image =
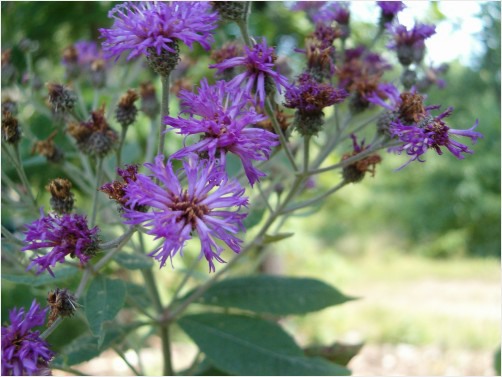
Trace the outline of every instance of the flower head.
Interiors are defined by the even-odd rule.
[[[299,77],[297,86],[290,86],[286,92],[285,97],[286,101],[285,106],[289,108],[296,108],[298,111],[306,113],[316,113],[321,112],[323,108],[342,102],[349,94],[343,89],[337,89],[328,84],[319,83],[313,79],[311,75],[307,73],[303,73]]]
[[[403,10],[406,7],[404,3],[400,1],[377,1],[377,5],[381,8],[381,21],[383,24],[391,22],[399,12]]]
[[[417,24],[409,31],[404,25],[391,26],[390,24],[386,26],[393,36],[394,40],[388,47],[397,51],[398,58],[401,64],[407,66],[413,62],[420,63],[424,57],[425,51],[425,40],[435,34],[435,25]]]
[[[211,31],[216,28],[218,17],[216,13],[211,11],[211,6],[209,2],[178,2],[151,2],[125,3],[117,5],[109,12],[108,17],[115,19],[111,29],[99,29],[102,38],[104,38],[103,49],[106,57],[119,56],[124,52],[129,51],[127,60],[154,52],[160,55],[163,50],[173,53],[178,53],[172,45],[180,41],[191,48],[194,42],[198,42],[204,49],[209,50],[213,38]]]
[[[281,87],[288,87],[288,79],[274,70],[275,62],[276,58],[274,48],[268,47],[265,37],[262,42],[254,44],[252,48],[244,47],[246,56],[230,58],[220,63],[208,66],[211,68],[216,68],[221,75],[227,69],[240,66],[244,67],[245,71],[234,78],[230,81],[229,85],[235,89],[244,83],[247,94],[254,92],[260,105],[264,106],[266,96],[271,93],[272,89],[275,87],[280,94],[281,92]]]
[[[442,155],[444,150],[440,149],[444,147],[448,150],[458,159],[465,159],[464,153],[472,154],[474,152],[465,145],[459,142],[452,137],[460,136],[469,138],[474,142],[483,137],[481,133],[473,131],[478,125],[478,119],[469,130],[462,130],[452,129],[443,122],[443,118],[448,117],[452,112],[454,108],[450,107],[445,111],[436,117],[432,117],[428,112],[418,123],[411,125],[405,125],[398,119],[390,123],[390,133],[404,143],[399,146],[391,148],[390,150],[399,154],[405,152],[411,157],[409,161],[403,165],[400,169],[406,166],[411,162],[416,160],[423,162],[421,156],[429,149],[434,149],[438,155]]]
[[[185,243],[195,231],[199,235],[201,247],[201,257],[204,256],[208,262],[210,271],[216,270],[213,260],[224,262],[220,255],[224,248],[216,242],[216,238],[222,241],[236,253],[240,252],[242,241],[234,235],[243,228],[242,220],[246,215],[238,212],[241,207],[247,205],[247,198],[243,197],[244,190],[237,181],[229,181],[223,170],[213,161],[200,161],[193,155],[183,162],[183,168],[175,174],[170,161],[164,163],[164,156],[158,155],[153,164],[144,164],[153,174],[153,178],[139,173],[135,182],[128,183],[126,190],[127,206],[124,215],[128,224],[141,224],[148,229],[147,233],[164,239],[164,243],[148,255],[160,261],[160,266],[163,267],[168,259],[172,259],[178,252],[182,253]],[[151,207],[151,212],[140,212],[129,209],[139,205]],[[180,181],[181,175],[186,176],[188,188],[184,188]]]
[[[313,21],[317,23],[323,23],[329,25],[334,21],[335,21],[341,25],[348,25],[350,18],[350,11],[347,3],[343,2],[326,2],[313,17]]]
[[[178,130],[180,134],[187,135],[202,134],[202,139],[194,144],[183,148],[170,157],[175,158],[182,158],[192,153],[206,154],[211,159],[220,158],[222,165],[225,165],[225,155],[229,152],[238,156],[241,160],[246,174],[251,185],[265,174],[252,166],[252,161],[263,161],[269,158],[272,147],[278,145],[278,137],[274,134],[263,129],[250,126],[267,119],[264,115],[257,113],[253,107],[249,107],[250,100],[244,89],[232,88],[229,83],[222,81],[210,86],[204,78],[197,93],[181,90],[180,95],[182,112],[191,115],[188,119],[181,118],[165,117],[163,122]]]
[[[40,332],[32,330],[35,327],[44,325],[47,308],[42,310],[36,300],[33,300],[32,305],[26,314],[24,308],[19,309],[15,308],[9,312],[10,325],[2,327],[1,332],[2,358],[1,375],[6,376],[11,375],[15,376],[28,375],[45,375],[49,363],[54,356],[54,352],[50,350],[48,343],[40,337]]]
[[[28,267],[30,270],[33,266],[37,266],[37,274],[46,270],[54,277],[51,267],[55,266],[57,262],[64,263],[65,259],[68,255],[72,258],[78,258],[82,264],[86,264],[90,258],[94,255],[98,247],[98,235],[99,229],[97,226],[91,229],[88,228],[86,217],[78,214],[64,214],[61,216],[53,214],[44,215],[42,208],[41,211],[41,218],[26,226],[26,245],[20,250],[36,250],[46,248],[52,248],[49,252],[42,256],[38,256],[34,258]]]

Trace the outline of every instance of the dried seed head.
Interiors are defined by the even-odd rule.
[[[49,103],[51,107],[53,112],[57,114],[59,113],[70,112],[74,107],[77,98],[74,92],[68,88],[62,85],[51,83],[47,83],[46,86],[48,90],[49,98]]]
[[[122,169],[118,168],[116,173],[123,179],[107,183],[99,188],[99,190],[107,194],[108,194],[109,198],[115,200],[119,205],[119,211],[123,211],[123,207],[127,207],[127,201],[124,197],[126,193],[125,189],[130,182],[133,182],[137,180],[136,174],[138,173],[138,169],[136,165],[127,165],[126,169]],[[147,208],[144,206],[135,206],[133,209],[140,212],[146,211]]]
[[[137,108],[134,103],[138,99],[138,95],[135,90],[129,89],[120,99],[117,107],[115,113],[116,120],[120,123],[122,127],[126,127],[135,122],[137,112]]]
[[[78,304],[76,299],[74,295],[66,289],[55,288],[55,290],[48,293],[47,299],[50,309],[49,320],[47,325],[49,326],[59,317],[69,317],[73,316],[77,308]]]
[[[66,179],[58,178],[49,182],[46,188],[51,194],[51,198],[50,203],[53,210],[59,214],[68,213],[72,211],[74,203],[74,194],[70,190],[72,186],[70,181]]]
[[[380,163],[382,159],[379,155],[375,153],[361,159],[351,164],[344,167],[342,171],[342,175],[345,181],[352,183],[360,182],[365,176],[366,172],[370,172],[372,177],[375,174],[376,164]],[[351,153],[347,153],[342,156],[342,161],[346,160],[349,158],[357,155],[368,148],[367,146],[364,146],[364,139],[359,146],[356,136],[352,133],[351,137],[353,141],[353,150]]]
[[[103,157],[111,151],[115,144],[118,138],[116,131],[109,127],[104,115],[105,109],[104,104],[101,108],[91,113],[91,121],[76,123],[74,122],[69,124],[68,129],[69,134],[76,139],[78,148],[85,154],[96,157]]]
[[[64,158],[64,154],[62,150],[56,146],[53,140],[57,133],[57,129],[45,140],[39,141],[35,143],[32,149],[32,153],[37,153],[45,157],[48,161],[53,163],[57,163],[61,162]]]
[[[16,145],[20,141],[21,137],[21,133],[18,121],[16,117],[14,117],[12,113],[8,111],[2,111],[1,130],[3,140],[10,144]]]

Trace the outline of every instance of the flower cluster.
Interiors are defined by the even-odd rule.
[[[233,252],[239,253],[242,241],[234,235],[244,229],[242,221],[246,215],[238,212],[242,206],[247,206],[248,200],[243,195],[245,190],[236,181],[230,181],[216,161],[200,161],[193,155],[183,162],[183,168],[178,174],[174,172],[170,161],[164,162],[164,157],[160,155],[155,158],[154,164],[144,164],[153,173],[153,177],[138,174],[135,181],[130,182],[125,189],[127,202],[124,215],[128,224],[141,224],[148,229],[146,233],[164,239],[164,243],[149,255],[160,261],[162,267],[179,252],[181,254],[186,241],[190,239],[193,232],[197,232],[200,240],[201,254],[208,262],[210,271],[216,270],[213,260],[224,262],[220,255],[224,249],[214,239],[222,240]],[[130,209],[137,206],[147,206],[151,208],[151,212],[140,212]],[[183,188],[181,181],[186,176],[187,188]],[[233,211],[225,208],[236,208]]]
[[[266,119],[264,115],[257,113],[253,107],[249,106],[250,100],[246,90],[232,87],[231,83],[219,81],[214,85],[210,85],[203,78],[197,93],[181,90],[180,95],[182,112],[189,115],[189,119],[169,117],[165,117],[164,122],[174,129],[178,129],[180,134],[187,135],[201,134],[202,139],[194,144],[183,148],[170,157],[178,159],[185,157],[194,152],[203,155],[207,155],[210,159],[219,158],[223,167],[226,160],[225,156],[229,152],[238,156],[243,164],[245,172],[251,185],[266,174],[253,167],[252,161],[263,161],[269,158],[272,147],[278,145],[278,138],[275,134],[260,128],[251,126]]]
[[[48,343],[40,337],[40,332],[32,328],[44,325],[47,312],[48,309],[41,309],[39,304],[34,299],[31,306],[26,314],[24,308],[19,309],[15,308],[9,312],[10,325],[6,326],[2,326],[1,333],[2,359],[1,372],[2,376],[43,375],[50,375],[49,363],[55,354],[50,348]]]
[[[24,251],[51,248],[49,252],[44,255],[35,257],[27,268],[30,269],[36,265],[38,274],[46,270],[54,277],[54,274],[51,268],[55,266],[57,262],[64,263],[66,256],[79,259],[84,266],[96,252],[98,248],[98,237],[99,229],[97,226],[91,229],[88,228],[86,217],[78,214],[64,214],[61,216],[53,214],[44,215],[42,208],[41,211],[41,218],[26,226],[26,241],[27,245],[20,250]]]

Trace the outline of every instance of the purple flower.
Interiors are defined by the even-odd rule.
[[[55,266],[57,262],[64,263],[66,255],[70,255],[73,258],[77,257],[82,264],[86,264],[90,258],[94,255],[97,249],[99,228],[97,226],[91,229],[88,228],[86,217],[78,214],[65,214],[61,216],[50,213],[44,217],[43,209],[41,209],[41,218],[35,221],[31,224],[27,225],[26,238],[27,245],[21,249],[22,251],[31,250],[37,250],[43,248],[53,248],[46,255],[35,257],[27,268],[30,269],[37,264],[37,274],[46,270],[54,277],[51,267]]]
[[[342,25],[348,25],[350,20],[350,11],[347,3],[343,2],[327,2],[313,17],[313,21],[316,23],[323,23],[329,25],[334,21],[335,21]]]
[[[102,51],[100,51],[96,42],[82,40],[75,43],[74,47],[77,53],[78,59],[78,64],[83,67],[88,67],[94,61],[98,59],[102,59]]]
[[[384,17],[386,18],[390,18],[391,21],[400,11],[401,11],[406,7],[404,3],[400,1],[377,1],[377,5],[381,8],[381,12]]]
[[[236,253],[240,253],[242,241],[234,235],[240,230],[244,230],[242,220],[247,215],[238,213],[240,208],[247,205],[248,201],[246,197],[242,197],[245,191],[236,180],[230,181],[216,161],[200,161],[193,155],[183,162],[183,168],[175,174],[170,161],[164,164],[164,156],[158,155],[153,164],[145,164],[153,174],[153,178],[139,173],[136,181],[130,182],[126,188],[127,207],[124,214],[127,224],[141,224],[148,229],[147,233],[156,237],[156,239],[163,238],[165,242],[149,255],[160,261],[160,267],[164,266],[168,258],[172,260],[178,251],[182,254],[185,243],[195,230],[200,238],[201,254],[208,261],[210,271],[215,271],[213,260],[224,263],[220,255],[224,249],[214,240],[219,239]],[[139,212],[129,209],[139,205],[151,207],[151,212]],[[188,188],[183,188],[181,184],[182,177],[186,176]],[[232,211],[227,208],[236,208]]]
[[[180,95],[182,112],[191,116],[187,119],[181,118],[165,117],[164,122],[174,128],[179,130],[179,134],[188,135],[203,134],[202,139],[194,144],[183,148],[170,157],[177,159],[182,158],[192,153],[207,153],[210,159],[221,158],[220,163],[225,166],[225,155],[229,152],[238,156],[242,162],[246,174],[251,185],[265,174],[254,167],[252,161],[264,161],[269,159],[272,147],[279,144],[277,135],[263,129],[249,126],[265,120],[266,116],[257,113],[253,107],[249,107],[250,99],[246,92],[242,89],[233,88],[224,81],[219,81],[211,87],[204,78],[197,93],[181,90]]]
[[[289,108],[296,108],[299,112],[306,113],[320,113],[323,108],[342,102],[349,94],[343,89],[337,89],[328,84],[320,83],[313,79],[311,75],[307,73],[304,73],[299,76],[298,86],[290,86],[287,90],[285,96],[286,101],[285,106]]]
[[[107,15],[115,20],[111,29],[99,29],[101,37],[105,39],[103,46],[105,57],[119,56],[126,51],[130,51],[127,60],[129,60],[142,54],[149,55],[151,49],[159,55],[164,50],[177,54],[174,44],[179,40],[191,48],[194,42],[198,42],[204,49],[209,50],[213,39],[211,31],[216,28],[218,17],[216,12],[211,12],[211,4],[207,2],[193,1],[195,2],[150,2],[126,3],[117,5]]]
[[[268,47],[265,37],[262,42],[256,44],[251,48],[245,46],[245,57],[236,57],[228,59],[220,63],[208,66],[211,68],[216,68],[219,74],[223,73],[225,69],[241,66],[245,66],[245,71],[234,78],[229,82],[231,88],[238,88],[242,83],[245,83],[245,88],[247,93],[255,92],[261,106],[264,106],[265,98],[269,94],[267,90],[269,86],[274,85],[279,93],[281,93],[281,87],[288,87],[288,82],[287,78],[274,71],[274,63],[276,59],[274,48]]]
[[[25,308],[17,309],[16,307],[9,312],[10,325],[2,327],[1,333],[2,357],[1,375],[6,376],[11,375],[15,376],[28,375],[47,375],[48,368],[48,364],[55,354],[50,350],[49,345],[46,341],[40,338],[40,332],[31,330],[35,327],[44,325],[48,308],[42,309],[34,299],[29,310],[25,315]]]
[[[434,149],[438,155],[443,155],[442,146],[447,149],[458,159],[465,159],[464,153],[472,154],[474,152],[465,145],[451,137],[460,136],[470,138],[472,142],[476,142],[478,138],[482,138],[483,134],[473,131],[478,125],[478,119],[469,130],[459,130],[450,128],[443,122],[443,118],[447,117],[452,114],[453,108],[449,107],[446,111],[435,117],[427,116],[420,122],[411,126],[402,124],[399,120],[391,122],[390,127],[390,133],[404,143],[399,146],[390,148],[390,150],[399,154],[403,152],[411,156],[410,160],[398,169],[404,168],[411,162],[415,160],[422,162],[421,156],[429,149]]]
[[[425,49],[425,40],[435,34],[435,25],[417,24],[410,30],[407,30],[406,26],[400,25],[393,26],[389,24],[386,26],[393,36],[394,41],[390,43],[388,47],[397,51],[398,58],[401,64],[407,66],[413,62],[420,63],[424,57]]]

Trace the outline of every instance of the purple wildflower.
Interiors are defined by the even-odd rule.
[[[411,126],[402,124],[399,119],[390,123],[390,133],[394,136],[398,137],[403,144],[399,146],[390,148],[390,151],[400,154],[404,151],[412,158],[399,169],[403,168],[411,162],[415,160],[422,162],[421,156],[429,149],[434,149],[438,155],[443,155],[442,147],[446,147],[457,159],[465,159],[464,153],[472,154],[474,152],[465,145],[452,138],[452,136],[460,136],[470,138],[474,144],[478,138],[482,138],[483,134],[473,131],[478,125],[478,119],[469,130],[459,130],[450,128],[443,122],[443,118],[447,117],[452,114],[453,108],[449,107],[446,111],[435,117],[427,116],[420,122]]]
[[[229,83],[231,88],[236,88],[245,83],[246,92],[250,93],[254,91],[259,100],[259,105],[264,106],[265,99],[274,85],[278,92],[281,93],[281,87],[288,87],[288,82],[287,78],[274,71],[274,63],[276,59],[274,48],[268,47],[265,37],[262,42],[256,44],[251,48],[245,46],[245,57],[236,57],[228,59],[220,63],[208,66],[211,68],[216,68],[221,75],[227,69],[239,66],[244,66],[246,70],[232,79]]]
[[[329,25],[334,21],[335,21],[341,25],[348,25],[350,20],[350,11],[347,3],[343,2],[328,2],[321,7],[318,12],[313,17],[313,21],[316,23],[323,23]]]
[[[41,218],[35,221],[31,224],[27,225],[26,238],[27,245],[21,249],[22,251],[31,250],[37,250],[43,248],[52,248],[52,250],[43,256],[39,256],[32,260],[28,268],[29,269],[38,264],[36,273],[40,273],[46,270],[54,277],[51,267],[55,266],[57,262],[64,263],[65,258],[68,254],[73,258],[77,257],[82,264],[86,264],[90,258],[94,255],[97,249],[99,228],[97,226],[91,229],[88,228],[86,217],[78,214],[65,214],[61,216],[50,213],[44,217],[43,209],[41,209]]]
[[[179,134],[188,135],[203,134],[203,138],[191,146],[187,146],[170,156],[178,160],[192,153],[207,153],[210,159],[221,158],[221,164],[225,166],[225,157],[227,152],[237,155],[242,162],[246,174],[251,185],[265,174],[252,165],[252,161],[267,161],[273,147],[279,144],[277,135],[263,129],[249,126],[265,120],[266,116],[257,113],[254,108],[247,106],[250,102],[249,97],[244,90],[231,88],[229,83],[220,80],[214,85],[209,85],[206,79],[202,79],[198,93],[187,91],[180,91],[182,113],[189,114],[190,118],[186,119],[182,118],[165,117],[163,122],[179,130]]]
[[[246,197],[242,197],[245,191],[236,180],[230,181],[216,161],[199,161],[193,154],[184,163],[179,175],[174,172],[170,161],[164,164],[164,156],[158,155],[153,164],[145,164],[153,174],[153,178],[139,173],[136,181],[129,182],[126,188],[127,205],[124,215],[128,224],[141,224],[148,229],[147,233],[157,238],[164,238],[164,243],[148,255],[160,261],[160,267],[164,266],[168,258],[172,260],[178,251],[182,254],[185,243],[194,231],[198,233],[201,246],[201,257],[204,256],[208,262],[210,271],[215,271],[213,260],[224,263],[220,255],[224,248],[216,243],[215,239],[221,240],[236,253],[240,253],[242,241],[234,235],[240,230],[244,230],[242,221],[246,215],[238,213],[240,208],[247,205],[248,201]],[[139,212],[129,209],[138,206],[150,206],[151,212]],[[182,188],[180,174],[186,175],[188,188]],[[233,207],[237,210],[222,209]]]
[[[194,42],[198,42],[204,49],[209,50],[213,39],[211,31],[216,28],[218,17],[216,12],[211,12],[211,3],[197,1],[191,2],[173,2],[152,2],[126,3],[117,5],[107,15],[115,20],[111,29],[98,29],[105,40],[103,46],[105,57],[119,56],[126,51],[130,51],[127,60],[129,60],[142,54],[148,55],[152,52],[156,52],[159,56],[163,50],[178,54],[174,46],[179,40],[191,48]]]
[[[404,3],[400,1],[377,1],[377,5],[381,8],[381,13],[383,18],[388,22],[392,21],[393,18],[401,11],[406,7]]]
[[[6,376],[11,375],[15,376],[28,375],[47,375],[49,363],[54,356],[54,352],[50,350],[48,343],[40,337],[40,332],[31,330],[35,327],[44,325],[48,308],[42,309],[34,299],[29,310],[25,315],[25,308],[17,309],[16,307],[9,312],[10,325],[6,326],[2,326],[1,334],[2,356],[1,375]]]
[[[74,47],[77,53],[78,59],[78,64],[83,67],[88,67],[94,61],[98,59],[102,59],[102,51],[98,47],[97,42],[82,40],[75,43]]]
[[[285,106],[289,108],[296,108],[299,112],[306,113],[319,113],[326,107],[342,102],[349,94],[343,89],[338,89],[333,87],[329,84],[319,83],[313,79],[311,75],[307,73],[302,73],[298,79],[298,86],[290,86],[286,92],[285,97],[286,101]]]
[[[388,23],[387,28],[393,35],[394,40],[388,47],[397,51],[398,58],[401,64],[407,66],[413,62],[420,63],[424,57],[425,49],[425,45],[424,40],[435,34],[435,25],[417,24],[410,30],[407,30],[406,26],[400,25],[393,26]]]

